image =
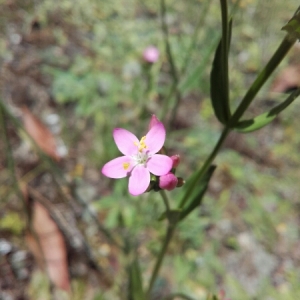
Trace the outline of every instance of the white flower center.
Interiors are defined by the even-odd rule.
[[[142,165],[146,166],[146,164],[148,160],[150,157],[150,155],[146,152],[140,152],[140,150],[137,154],[132,156],[132,158],[135,163],[135,165]]]

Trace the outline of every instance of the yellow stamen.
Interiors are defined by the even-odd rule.
[[[123,162],[123,166],[124,170],[127,170],[129,168],[130,164],[129,162],[125,162],[124,164]]]
[[[145,143],[146,136],[142,137],[140,141],[140,145],[138,147],[139,152],[142,152],[143,149],[147,148],[147,145]]]

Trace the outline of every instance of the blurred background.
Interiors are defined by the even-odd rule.
[[[221,21],[219,0],[167,0],[164,19],[168,27],[168,37],[174,62],[170,64],[161,23],[160,1],[116,0],[62,0],[58,1],[0,0],[0,83],[1,87],[0,162],[0,299],[127,299],[126,264],[129,254],[120,251],[119,237],[129,240],[130,254],[139,254],[144,280],[148,281],[163,232],[163,224],[156,219],[164,209],[158,194],[153,192],[137,197],[129,196],[126,179],[112,181],[100,174],[102,165],[119,154],[112,137],[114,127],[123,127],[140,137],[146,133],[151,115],[156,114],[167,128],[166,147],[169,155],[179,154],[182,160],[176,174],[186,179],[200,167],[213,148],[220,134],[221,127],[214,115],[209,96],[209,77],[213,55],[221,35]],[[295,300],[300,298],[300,201],[300,161],[298,153],[300,142],[298,113],[300,105],[298,100],[270,125],[256,132],[245,135],[231,133],[215,162],[217,167],[202,206],[181,223],[171,245],[153,293],[153,299],[162,299],[171,291],[184,291],[198,299],[205,299],[208,293],[223,290],[231,300],[252,299]],[[233,16],[233,29],[230,56],[230,91],[232,108],[236,107],[257,74],[275,51],[285,34],[281,29],[291,17],[299,4],[298,0],[230,0],[228,9]],[[247,114],[250,118],[270,109],[300,84],[300,48],[298,42],[259,94]],[[151,45],[159,51],[158,60],[150,61],[143,53]],[[175,201],[178,189],[169,194]],[[174,79],[174,67],[178,75]]]

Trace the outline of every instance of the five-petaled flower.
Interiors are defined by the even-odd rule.
[[[102,173],[106,176],[112,178],[121,178],[129,176],[129,192],[133,195],[139,195],[145,192],[149,186],[151,173],[157,176],[161,176],[166,174],[171,170],[173,162],[171,158],[165,155],[157,154],[164,144],[166,134],[164,126],[161,122],[158,122],[152,126],[146,135],[139,140],[135,135],[125,129],[119,128],[114,129],[113,134],[114,139],[117,146],[120,151],[125,156],[118,157],[105,164],[102,169]]]

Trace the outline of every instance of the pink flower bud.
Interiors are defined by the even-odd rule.
[[[177,185],[178,180],[176,176],[172,173],[169,172],[168,174],[161,176],[160,175],[159,182],[159,186],[161,189],[165,189],[169,191],[173,190]]]
[[[146,62],[151,63],[151,64],[156,62],[159,58],[159,56],[160,54],[158,49],[154,46],[150,46],[146,48],[143,53],[143,58]]]
[[[169,158],[171,158],[173,163],[172,168],[175,168],[179,165],[180,161],[180,156],[177,154],[178,155],[174,155]]]
[[[161,123],[156,116],[156,115],[153,114],[150,121],[149,126],[149,130],[154,126]]]

